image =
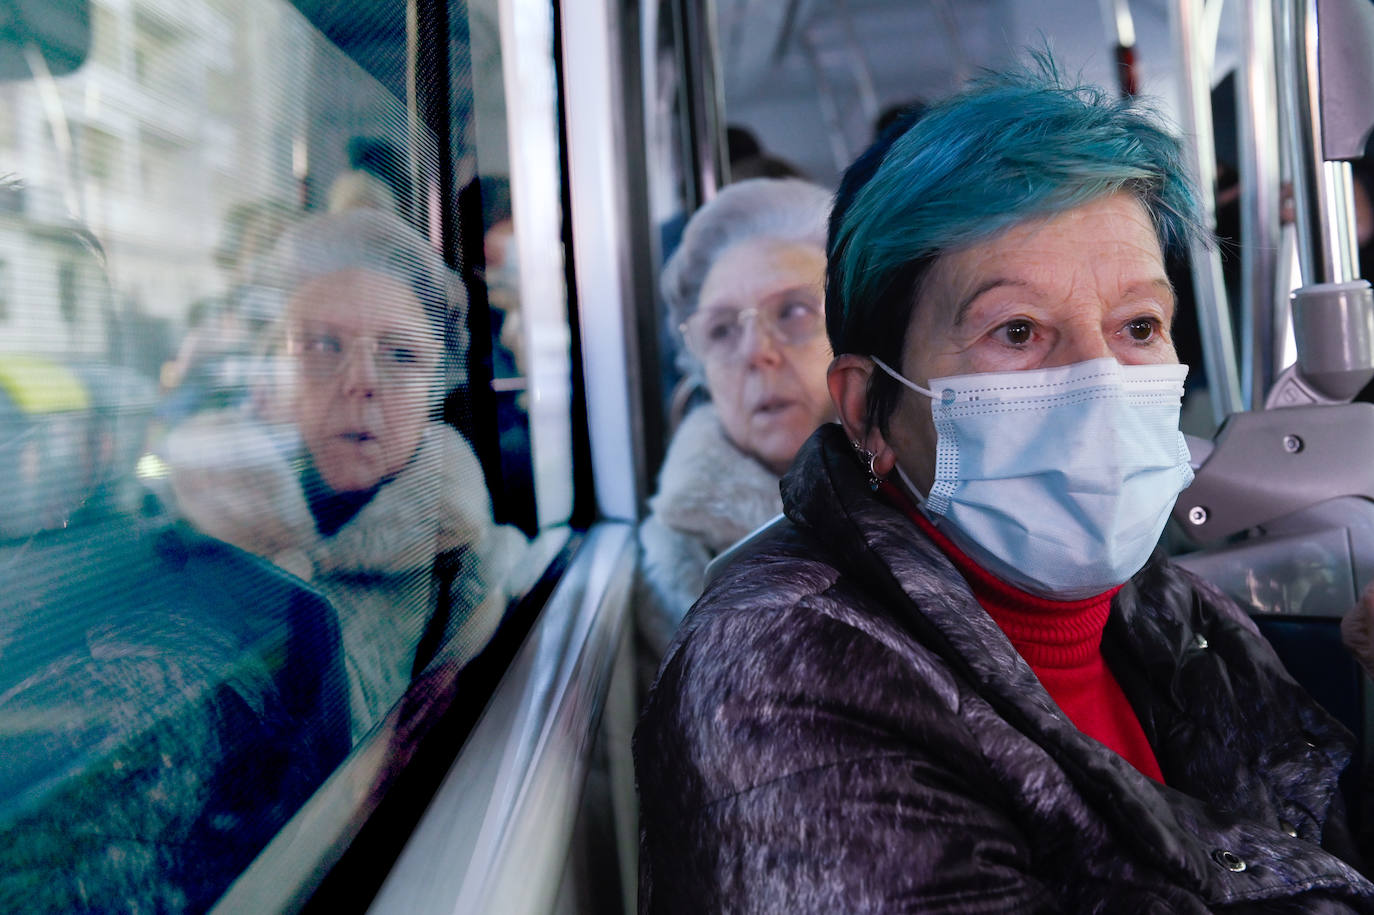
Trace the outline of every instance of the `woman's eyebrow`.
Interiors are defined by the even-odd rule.
[[[1162,276],[1151,280],[1140,281],[1130,284],[1125,291],[1126,295],[1131,296],[1166,295],[1171,305],[1176,304],[1176,294],[1172,283],[1167,278]]]
[[[290,332],[317,335],[325,335],[342,336],[338,328],[328,324],[307,320],[295,321],[289,328]]]
[[[816,284],[798,283],[776,291],[765,296],[761,299],[761,303],[770,303],[796,296],[800,294],[806,294],[815,299],[821,298],[821,293],[819,288]]]
[[[1027,280],[1007,277],[992,277],[981,283],[957,306],[952,326],[959,327],[964,321],[973,303],[985,293],[1001,287],[1024,289],[1036,289],[1035,284]],[[1171,305],[1176,305],[1176,295],[1172,284],[1165,276],[1130,284],[1126,291],[1127,295],[1158,295],[1162,292],[1167,296]]]
[[[725,299],[721,299],[709,305],[701,305],[696,311],[689,315],[689,319],[698,314],[725,314],[736,313],[742,310],[733,303],[733,300]]]
[[[436,343],[434,336],[420,331],[408,330],[385,331],[376,338],[379,344],[389,346],[402,345],[420,348],[430,346]]]
[[[953,326],[958,327],[964,322],[970,308],[975,301],[986,293],[1000,287],[1004,287],[1024,289],[1033,289],[1035,285],[1026,280],[1003,277],[993,277],[979,284],[957,307],[954,318]]]

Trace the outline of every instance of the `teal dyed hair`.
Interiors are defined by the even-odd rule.
[[[1034,69],[991,75],[886,135],[846,171],[832,212],[827,249],[827,320],[833,351],[899,359],[917,288],[927,269],[941,253],[989,238],[1026,219],[1065,211],[1119,191],[1131,192],[1148,210],[1166,257],[1182,251],[1191,239],[1206,234],[1198,214],[1198,198],[1185,169],[1181,144],[1149,109],[1135,101],[1116,98],[1095,87],[1064,85],[1048,55],[1039,54]],[[883,424],[891,410],[874,403],[870,395],[870,419]]]

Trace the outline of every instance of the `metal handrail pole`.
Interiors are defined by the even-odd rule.
[[[1199,191],[1206,226],[1215,229],[1215,156],[1210,97],[1210,52],[1204,54],[1198,43],[1202,32],[1203,11],[1199,0],[1177,0],[1171,8],[1174,36],[1179,49],[1180,63],[1183,130],[1190,140],[1185,147]],[[1200,238],[1190,244],[1189,253],[1203,352],[1207,367],[1214,419],[1219,426],[1229,414],[1243,410],[1236,360],[1234,339],[1218,249]]]
[[[1238,120],[1240,237],[1245,246],[1240,281],[1240,309],[1242,324],[1242,388],[1249,409],[1262,409],[1268,392],[1282,367],[1277,364],[1276,327],[1280,326],[1278,312],[1286,313],[1287,297],[1277,295],[1278,258],[1287,254],[1281,243],[1281,161],[1277,101],[1278,86],[1271,64],[1274,58],[1274,24],[1269,0],[1242,0],[1240,13],[1242,18],[1242,54],[1236,87]]]
[[[1350,243],[1353,238],[1353,191],[1349,164],[1324,161],[1321,119],[1317,0],[1278,0],[1278,44],[1277,57],[1287,150],[1293,164],[1293,190],[1297,216],[1299,260],[1302,268],[1304,285],[1347,282],[1355,277],[1355,256]]]

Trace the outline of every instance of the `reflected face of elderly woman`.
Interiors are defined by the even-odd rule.
[[[919,384],[950,375],[1057,367],[1109,356],[1124,364],[1178,363],[1170,332],[1175,304],[1158,237],[1145,208],[1129,193],[1117,193],[1050,217],[1027,220],[991,239],[939,256],[921,285],[904,345],[902,374]],[[937,437],[928,399],[904,392],[891,420],[887,440],[907,474],[925,491],[933,479]],[[892,456],[876,466],[882,474],[892,469]]]
[[[823,287],[825,256],[820,247],[806,243],[760,238],[734,244],[716,259],[702,285],[698,309],[682,328],[690,349],[703,363],[709,392],[729,440],[777,474],[784,473],[811,432],[835,415],[826,384],[826,369],[832,355],[824,334]]]
[[[423,307],[407,284],[392,277],[364,270],[346,270],[306,282],[289,301],[288,349],[298,362],[295,410],[300,433],[322,480],[336,493],[368,490],[401,471],[417,451],[425,426],[439,358],[439,347]]]

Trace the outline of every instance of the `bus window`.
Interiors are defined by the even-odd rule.
[[[407,16],[407,3],[65,1],[42,8],[25,3],[6,38],[0,102],[0,476],[11,482],[0,502],[0,753],[7,761],[0,794],[0,909],[205,912],[233,886],[267,908],[301,904],[360,831],[435,720],[458,704],[479,711],[502,668],[492,640],[529,622],[520,602],[566,542],[572,503],[569,366],[555,121],[536,129],[507,118],[495,4],[449,4],[434,21]],[[532,152],[509,156],[507,138],[524,132]]]

